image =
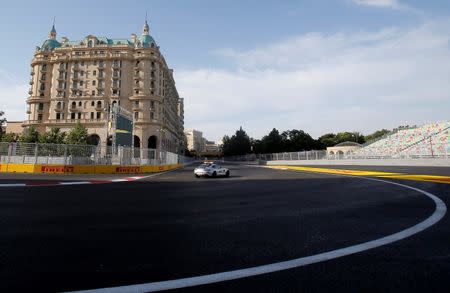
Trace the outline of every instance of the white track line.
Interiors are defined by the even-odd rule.
[[[154,292],[203,285],[232,280],[255,276],[295,268],[300,267],[333,259],[369,250],[401,240],[416,234],[432,226],[442,219],[446,213],[447,208],[444,202],[436,196],[421,189],[398,183],[380,179],[357,177],[362,179],[382,182],[402,187],[416,191],[423,194],[435,202],[435,211],[427,218],[421,222],[411,227],[396,233],[377,239],[359,244],[330,251],[296,259],[259,266],[236,270],[206,275],[194,277],[141,284],[107,288],[78,291],[66,292],[67,293],[139,293]]]
[[[148,178],[162,175],[168,173],[173,172],[179,169],[174,169],[143,176],[134,176],[122,178],[113,179],[109,179],[101,180],[103,179],[88,181],[72,181],[74,182],[65,181],[57,182],[53,183],[45,184],[45,181],[39,181],[40,184],[16,183],[10,183],[0,184],[0,188],[5,187],[39,187],[58,186],[65,185],[63,186],[72,185],[78,185],[95,184],[99,184],[99,180],[103,184],[110,183],[125,182],[129,182]]]

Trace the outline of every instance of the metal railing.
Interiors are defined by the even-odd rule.
[[[450,160],[450,143],[445,143],[443,144],[418,146],[396,154],[388,154],[381,152],[359,150],[355,152],[350,151],[346,153],[343,152],[331,153],[324,150],[317,150],[293,152],[274,153],[264,154],[250,154],[239,156],[232,156],[226,157],[226,160],[233,161],[245,161],[249,162],[256,161],[282,161],[305,160],[348,160],[385,159],[446,159]]]
[[[184,163],[188,162],[189,158],[183,156],[175,153],[153,149],[126,147],[121,146],[114,148],[107,146],[79,145],[52,144],[30,143],[10,143],[0,142],[0,163],[48,164],[67,165],[124,165],[151,166]]]

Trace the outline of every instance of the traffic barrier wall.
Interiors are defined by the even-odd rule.
[[[122,165],[65,165],[43,164],[27,164],[5,163],[0,163],[0,172],[15,173],[35,173],[58,174],[131,174],[152,173],[173,170],[182,167],[184,164],[172,164],[156,166],[144,166]]]

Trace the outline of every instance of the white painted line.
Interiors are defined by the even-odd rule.
[[[13,183],[11,184],[1,184],[0,187],[22,187],[27,185],[24,183]]]
[[[79,181],[77,182],[59,182],[59,185],[78,185],[91,184],[91,182],[87,181]]]
[[[127,182],[128,180],[121,178],[119,179],[115,179],[109,180],[112,182]]]
[[[280,271],[304,266],[329,260],[369,250],[401,240],[416,234],[432,226],[442,219],[446,213],[447,208],[444,202],[436,196],[423,190],[406,185],[398,183],[380,179],[357,177],[362,179],[382,182],[402,187],[416,191],[423,194],[431,199],[435,204],[435,211],[427,218],[421,222],[411,227],[396,233],[377,239],[359,244],[330,251],[296,259],[254,267],[212,274],[194,277],[141,284],[89,290],[66,292],[67,293],[141,293],[162,291],[209,284],[250,277]]]

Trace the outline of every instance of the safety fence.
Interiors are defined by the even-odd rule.
[[[37,164],[60,165],[116,165],[139,166],[155,166],[177,164],[182,164],[187,162],[191,159],[181,155],[166,151],[160,151],[155,149],[124,147],[81,145],[49,144],[33,143],[0,143],[0,163],[15,164]]]
[[[317,150],[293,152],[274,153],[264,154],[250,154],[239,156],[234,156],[226,157],[226,160],[231,161],[245,161],[249,162],[256,161],[272,161],[317,160],[366,160],[373,159],[378,160],[393,159],[397,160],[408,159],[439,159],[450,160],[450,144],[441,149],[437,150],[426,148],[419,149],[407,152],[402,152],[392,155],[374,152],[352,151],[345,152],[330,153],[325,150]]]

